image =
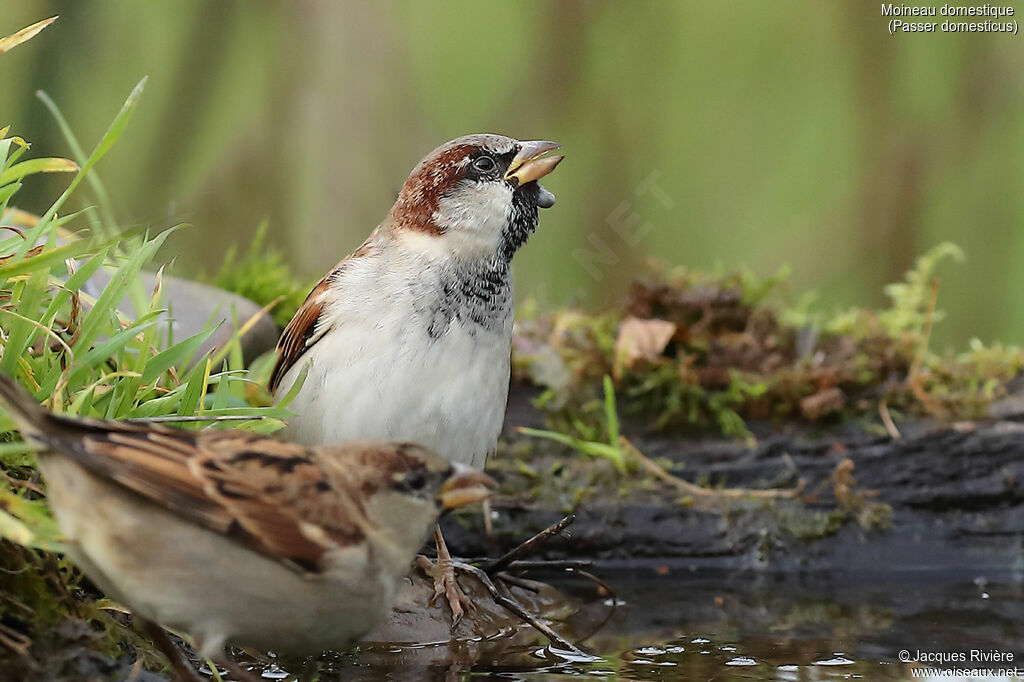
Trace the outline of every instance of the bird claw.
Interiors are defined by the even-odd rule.
[[[452,614],[452,626],[456,625],[466,612],[471,612],[475,610],[475,606],[462,590],[458,583],[453,562],[450,558],[443,558],[433,561],[421,555],[416,558],[416,565],[434,580],[434,592],[429,601],[432,606],[443,597],[447,602]]]

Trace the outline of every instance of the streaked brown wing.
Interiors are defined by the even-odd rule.
[[[155,425],[145,425],[90,419],[77,419],[50,414],[45,428],[37,436],[51,451],[75,460],[94,473],[114,481],[135,492],[215,530],[225,533],[228,523],[217,506],[205,493],[189,469],[188,460],[197,455],[196,439],[199,433]]]
[[[359,521],[363,513],[355,492],[350,485],[325,471],[314,452],[296,444],[245,432],[208,430],[199,438],[201,454],[188,462],[194,475],[203,482],[207,494],[229,512],[235,524],[269,556],[284,557],[308,570],[317,571],[324,553],[334,547],[348,546],[365,538]]]
[[[252,432],[212,430],[193,432],[164,427],[53,417],[55,427],[43,437],[51,450],[74,459],[95,472],[193,522],[233,538],[263,555],[297,565],[308,571],[318,571],[325,552],[333,547],[349,545],[363,537],[357,518],[360,510],[343,482],[333,480],[319,465],[315,454],[306,448]]]
[[[321,329],[318,336],[317,326],[325,306],[324,296],[329,288],[330,274],[314,287],[284,330],[277,344],[278,357],[271,374],[268,385],[271,392],[275,392],[283,377],[326,330]]]

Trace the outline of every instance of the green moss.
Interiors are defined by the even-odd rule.
[[[575,309],[528,316],[520,321],[513,356],[515,376],[544,389],[538,401],[553,429],[592,441],[602,418],[602,377],[613,375],[623,416],[643,419],[655,428],[694,427],[736,436],[747,435],[746,420],[833,420],[877,414],[881,403],[902,414],[964,419],[982,416],[989,402],[1005,394],[1006,383],[1024,367],[1024,355],[1019,348],[972,341],[967,351],[938,354],[929,349],[931,328],[943,318],[935,304],[939,284],[933,273],[941,261],[963,257],[957,246],[942,244],[922,256],[903,281],[885,287],[891,306],[882,310],[852,309],[826,316],[812,311],[812,296],[802,296],[794,306],[785,305],[786,270],[760,281],[747,272],[707,274],[683,268],[666,271],[658,267],[633,283],[623,306],[617,311],[588,314]],[[670,322],[674,331],[667,343],[653,354],[632,358],[616,339],[626,318]]]
[[[281,252],[265,246],[268,222],[264,222],[259,226],[247,251],[239,258],[237,249],[233,248],[227,253],[219,270],[210,280],[211,284],[245,297],[261,305],[267,305],[276,300],[280,299],[271,311],[271,315],[280,328],[286,326],[302,303],[315,282],[304,282],[295,277]]]
[[[833,535],[838,532],[847,519],[847,515],[841,510],[819,511],[793,505],[773,505],[776,509],[775,518],[779,525],[780,529],[805,542],[812,542]]]

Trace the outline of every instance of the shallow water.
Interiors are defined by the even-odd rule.
[[[1017,573],[954,576],[938,572],[793,575],[699,572],[657,567],[634,570],[599,570],[601,577],[616,590],[616,600],[598,595],[589,583],[557,580],[557,584],[582,603],[581,609],[569,622],[555,626],[594,654],[594,660],[573,660],[525,638],[421,647],[376,648],[299,666],[283,665],[304,678],[318,668],[320,680],[408,680],[495,679],[540,682],[544,680],[686,680],[803,682],[815,680],[1004,679],[1008,677],[913,677],[912,664],[901,661],[901,652],[965,656],[966,662],[945,663],[945,668],[1024,668],[1024,575]],[[971,662],[972,649],[1000,657],[1004,662]],[[265,671],[266,678],[285,677],[279,669]]]

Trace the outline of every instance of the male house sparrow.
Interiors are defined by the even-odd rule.
[[[357,441],[339,445],[308,448],[251,432],[232,430],[187,431],[160,426],[64,417],[49,412],[7,375],[0,374],[0,399],[28,442],[40,450],[39,465],[47,484],[47,495],[73,560],[106,593],[128,606],[137,616],[190,634],[203,657],[219,657],[226,642],[299,655],[341,648],[377,625],[391,609],[399,582],[443,510],[484,499],[494,482],[480,472],[448,461],[416,444],[384,441]]]
[[[552,206],[556,198],[536,181],[551,172],[564,157],[544,155],[560,146],[548,141],[520,141],[499,135],[479,134],[454,139],[431,152],[412,170],[388,215],[359,248],[343,260],[314,287],[281,336],[269,387],[279,398],[287,393],[305,366],[309,373],[289,408],[296,413],[285,430],[289,438],[308,445],[362,438],[393,438],[421,443],[452,461],[483,468],[488,453],[495,449],[503,422],[509,386],[513,301],[510,260],[538,226],[538,209]],[[462,612],[462,600],[442,537],[437,533],[439,561],[435,575],[436,596],[445,593],[457,621]]]

